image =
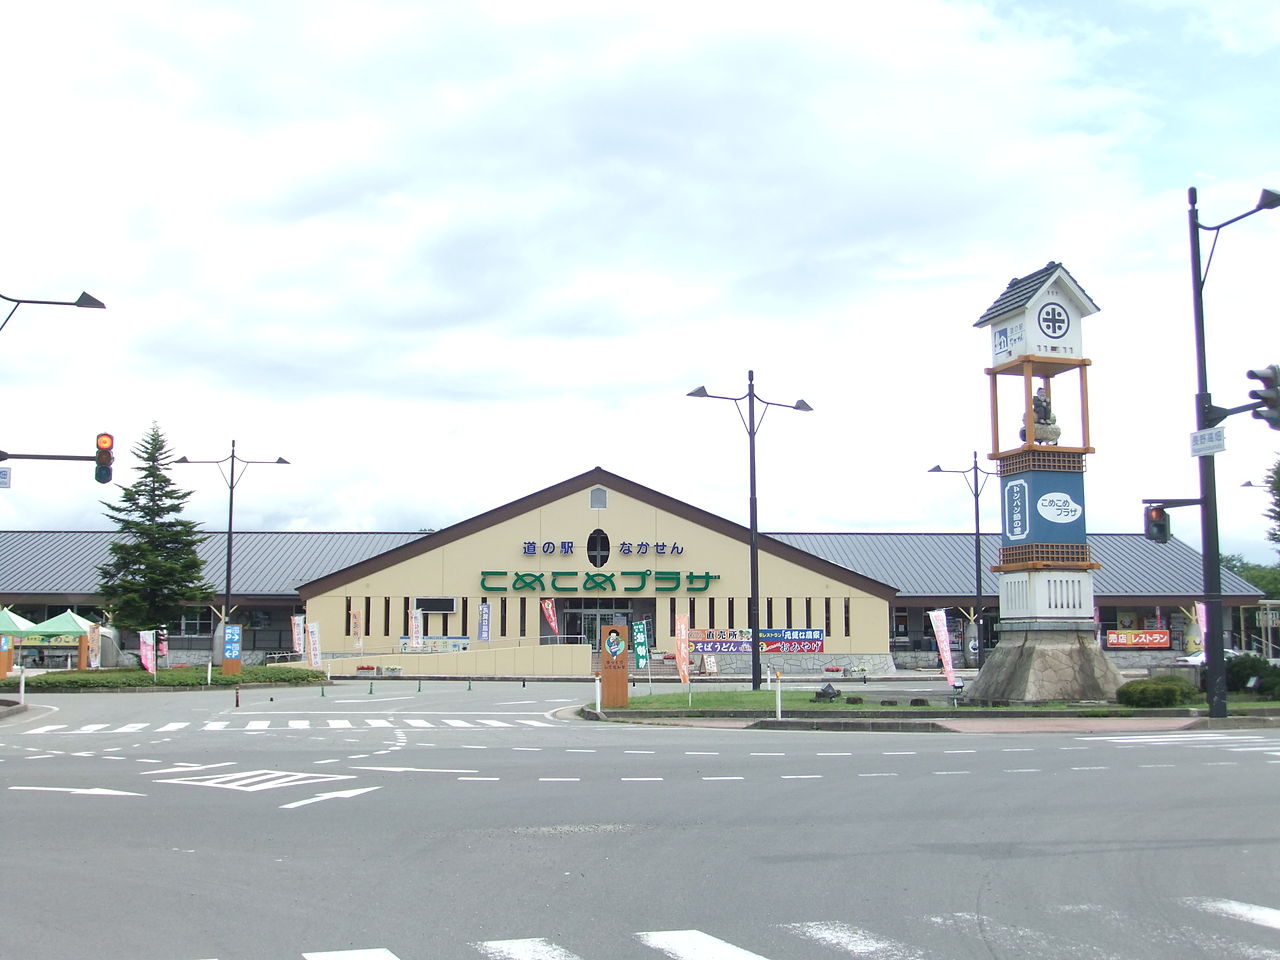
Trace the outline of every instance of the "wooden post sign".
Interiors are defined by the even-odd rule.
[[[628,649],[629,629],[627,625],[601,625],[600,632],[601,707],[605,710],[628,706]]]

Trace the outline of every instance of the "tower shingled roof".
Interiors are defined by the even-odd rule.
[[[1051,261],[1042,268],[1024,277],[1012,279],[1004,291],[980,317],[974,326],[980,326],[1015,310],[1025,307],[1048,282],[1057,271],[1061,270],[1080,291],[1083,295],[1088,296],[1067,269],[1059,262]]]

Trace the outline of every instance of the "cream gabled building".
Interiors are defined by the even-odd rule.
[[[654,649],[672,651],[677,616],[687,616],[691,630],[740,631],[748,626],[750,529],[598,468],[300,586],[308,623],[318,624],[325,656],[395,654],[406,673],[581,675],[589,672],[591,643],[599,639],[601,627],[644,621]],[[837,666],[890,671],[890,603],[897,591],[892,587],[763,535],[759,539],[760,629],[804,631],[805,652],[765,653],[764,664],[789,671]],[[750,654],[719,650],[717,660],[723,672],[749,672]],[[420,610],[425,648],[458,651],[447,656],[412,653],[420,641],[411,619]]]

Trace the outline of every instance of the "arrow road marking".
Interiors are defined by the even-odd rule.
[[[374,787],[359,788],[343,791],[335,791],[316,795],[312,797],[282,805],[279,809],[291,809],[334,798],[351,798],[382,788],[374,785]],[[324,956],[322,954],[304,956]],[[378,954],[370,954],[370,956],[381,956]]]
[[[79,795],[110,796],[133,796],[137,797],[146,796],[145,794],[101,788],[78,788],[34,786],[10,786],[10,790],[29,791],[60,792]]]

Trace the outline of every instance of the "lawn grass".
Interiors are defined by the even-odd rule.
[[[813,702],[813,690],[782,690],[782,712],[807,711],[890,711],[913,710],[926,713],[944,709],[975,710],[1088,710],[1108,715],[1118,711],[1131,714],[1136,708],[1112,704],[1057,702],[1012,705],[1008,707],[967,705],[962,702],[958,708],[953,708],[951,698],[942,691],[932,696],[883,692],[842,691],[841,697],[835,702]],[[629,710],[707,711],[711,710],[774,711],[777,693],[772,690],[701,690],[694,686],[691,701],[688,691],[647,695],[630,695],[627,708],[610,708],[610,713]],[[1261,700],[1242,693],[1230,695],[1229,707],[1280,708],[1280,701]],[[845,695],[862,696],[861,704],[848,704]],[[911,699],[925,699],[929,701],[925,706],[910,706]],[[1207,704],[1203,700],[1186,705],[1192,708],[1206,708]],[[881,705],[882,700],[896,700],[896,706]]]

